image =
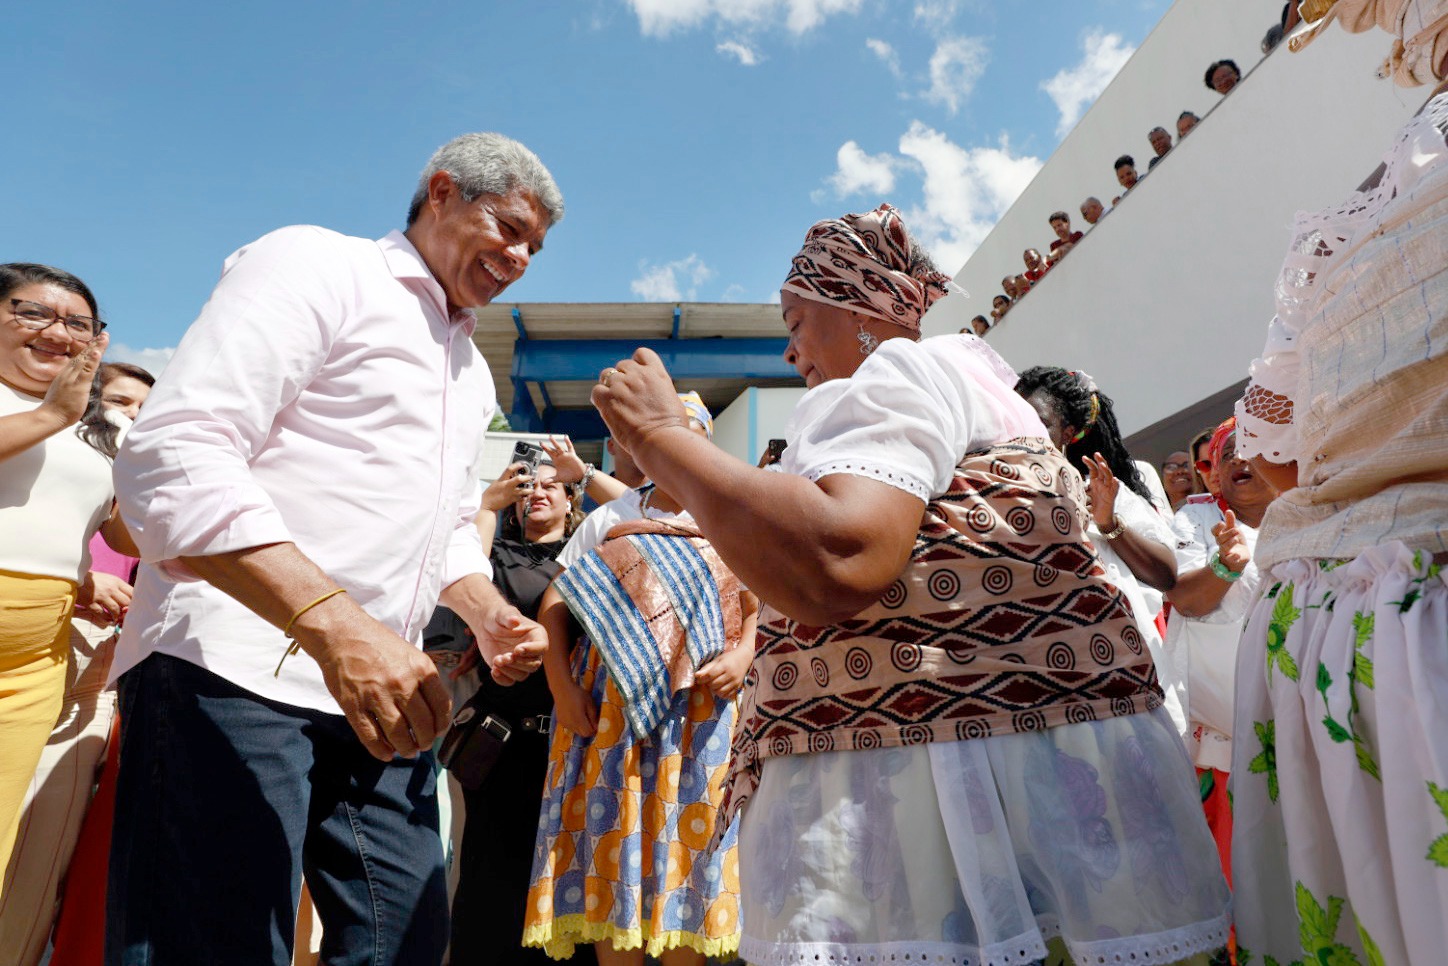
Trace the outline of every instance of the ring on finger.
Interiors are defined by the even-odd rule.
[[[615,367],[607,367],[602,372],[600,376],[601,383],[605,388],[609,387],[611,378],[619,372]]]

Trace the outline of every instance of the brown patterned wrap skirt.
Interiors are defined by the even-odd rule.
[[[829,627],[804,626],[768,608],[761,619],[756,657],[744,688],[723,821],[727,822],[756,788],[762,759],[773,756],[963,740],[1135,714],[1162,706],[1162,696],[1151,659],[1125,595],[1108,581],[1088,538],[1084,485],[1079,474],[1047,440],[1022,438],[964,455],[948,492],[928,504],[909,564],[879,601],[849,620]]]

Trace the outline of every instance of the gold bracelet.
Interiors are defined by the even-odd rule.
[[[274,677],[279,677],[281,668],[286,658],[299,652],[300,644],[292,635],[293,628],[297,620],[305,613],[332,598],[347,592],[345,588],[337,588],[324,594],[297,610],[288,621],[283,629],[284,635],[291,643],[284,652],[274,672]]]

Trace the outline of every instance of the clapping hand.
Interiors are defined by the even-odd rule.
[[[78,422],[84,414],[88,405],[92,386],[100,361],[109,341],[109,334],[102,332],[82,348],[60,372],[50,384],[40,408],[49,410],[63,420],[63,425],[69,426]]]
[[[1093,456],[1085,456],[1084,461],[1088,468],[1087,491],[1088,502],[1093,521],[1099,530],[1106,532],[1114,529],[1115,503],[1120,487],[1120,483],[1101,454],[1097,453]]]

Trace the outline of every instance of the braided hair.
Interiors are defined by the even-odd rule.
[[[1112,400],[1098,389],[1088,375],[1055,367],[1036,366],[1022,372],[1015,387],[1018,394],[1027,399],[1038,393],[1047,401],[1064,424],[1076,428],[1077,433],[1064,447],[1065,456],[1085,477],[1088,473],[1085,456],[1100,453],[1115,476],[1131,490],[1151,503],[1152,497],[1139,471],[1125,447],[1115,418]]]

